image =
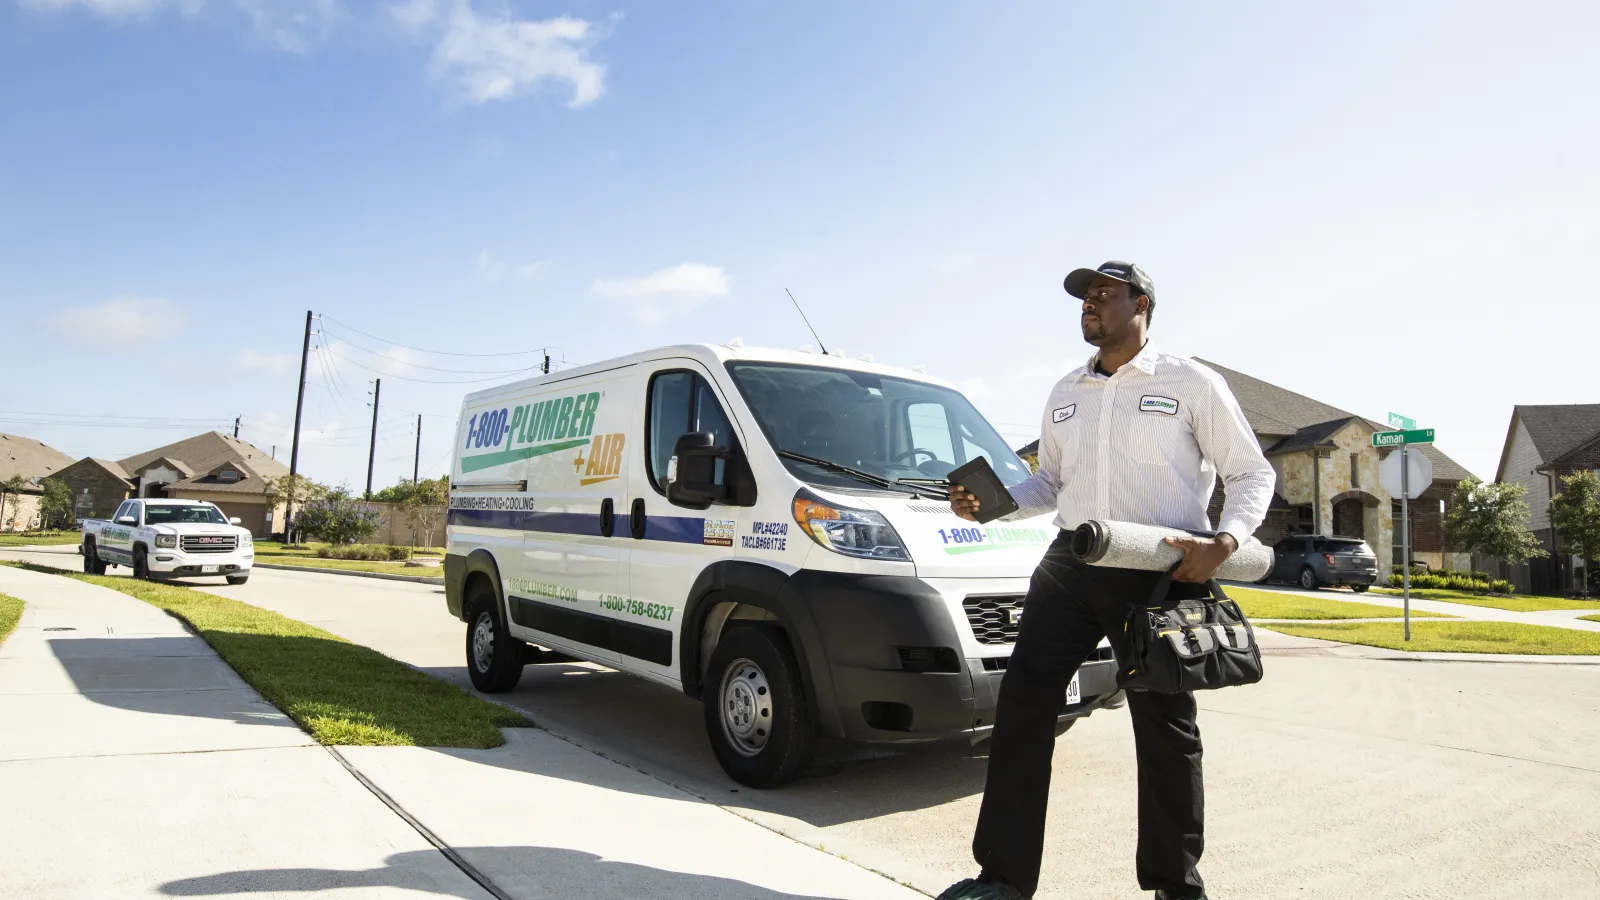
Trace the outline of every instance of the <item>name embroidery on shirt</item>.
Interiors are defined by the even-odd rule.
[[[1162,413],[1169,415],[1176,415],[1180,404],[1175,399],[1154,395],[1146,395],[1141,398],[1140,405],[1140,411]]]
[[[1065,407],[1055,409],[1052,414],[1052,419],[1053,423],[1060,423],[1070,418],[1075,414],[1076,404],[1072,404]]]

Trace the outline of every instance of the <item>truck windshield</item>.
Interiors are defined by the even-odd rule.
[[[227,520],[214,506],[196,505],[147,505],[145,512],[145,524],[152,525],[190,523],[227,524]]]
[[[771,363],[729,362],[727,368],[773,449],[853,468],[892,482],[904,479],[941,479],[958,466],[979,456],[985,457],[1003,482],[1012,486],[1027,478],[1030,470],[960,392],[916,381],[819,366]],[[800,479],[819,486],[861,488],[866,484],[862,478],[786,457],[783,463]]]

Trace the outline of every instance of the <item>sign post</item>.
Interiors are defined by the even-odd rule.
[[[1433,443],[1434,429],[1416,429],[1412,420],[1390,412],[1390,423],[1407,426],[1405,430],[1373,433],[1373,447],[1399,447],[1399,452],[1386,459],[1380,469],[1380,481],[1389,494],[1400,496],[1402,503],[1402,562],[1404,625],[1404,638],[1408,643],[1411,637],[1410,616],[1410,559],[1409,500],[1418,496],[1430,486],[1432,481],[1431,461],[1420,453],[1413,457],[1409,451],[1409,444]]]

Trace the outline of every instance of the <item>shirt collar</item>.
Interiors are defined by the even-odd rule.
[[[1160,353],[1153,343],[1147,339],[1146,343],[1138,354],[1126,364],[1151,375],[1155,374]],[[1099,355],[1097,351],[1089,359],[1085,366],[1080,370],[1085,377],[1104,377],[1098,375],[1095,370]]]

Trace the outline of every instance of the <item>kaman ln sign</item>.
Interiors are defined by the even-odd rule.
[[[1383,432],[1374,433],[1372,439],[1374,447],[1389,447],[1413,444],[1430,444],[1434,442],[1435,429],[1419,429],[1414,430]]]

